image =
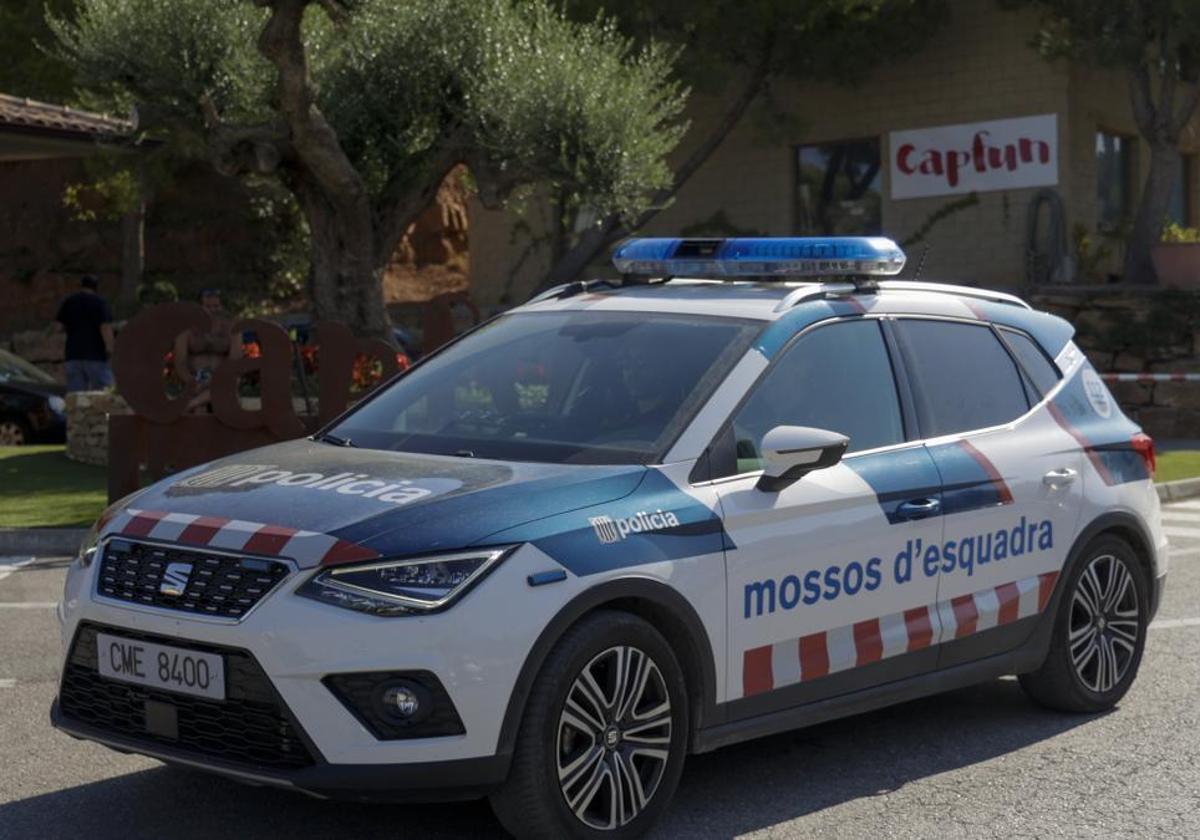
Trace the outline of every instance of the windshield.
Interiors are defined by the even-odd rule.
[[[333,434],[369,448],[496,459],[564,463],[650,463],[667,448],[746,349],[762,324],[726,318],[620,312],[572,312],[517,313],[499,318],[420,365],[330,430]]]
[[[0,350],[0,382],[30,382],[46,384],[54,384],[56,380],[51,376],[27,361],[7,351]]]

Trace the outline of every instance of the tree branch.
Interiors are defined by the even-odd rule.
[[[1143,62],[1131,70],[1129,76],[1131,100],[1135,122],[1141,132],[1148,140],[1154,136],[1155,120],[1155,110],[1150,87],[1150,76],[1148,67]]]
[[[454,166],[462,162],[462,156],[456,142],[448,140],[438,145],[438,151],[425,168],[425,173],[414,187],[410,170],[395,173],[374,201],[372,213],[375,233],[374,260],[377,269],[386,266],[409,227],[434,199],[442,182]]]
[[[302,36],[302,23],[305,8],[315,0],[256,0],[257,5],[270,7],[271,15],[258,38],[259,51],[277,68],[279,109],[286,120],[296,152],[335,205],[347,210],[365,200],[365,185],[341,148],[336,133],[316,106]]]
[[[677,169],[670,186],[657,192],[651,199],[650,207],[628,225],[624,225],[618,215],[613,214],[583,232],[577,241],[551,269],[544,281],[537,287],[537,291],[573,280],[606,247],[628,232],[641,228],[660,212],[686,182],[711,156],[743,118],[749,107],[764,88],[773,60],[774,36],[772,32],[767,37],[763,48],[758,55],[758,61],[751,71],[740,91],[702,142],[694,149]]]

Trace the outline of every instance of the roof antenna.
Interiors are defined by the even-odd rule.
[[[920,278],[926,258],[929,252],[931,246],[927,243],[923,250],[914,275],[913,280],[915,283]]]

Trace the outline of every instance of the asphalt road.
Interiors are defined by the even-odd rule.
[[[1200,542],[1199,500],[1170,506],[1167,523],[1175,547],[1166,598],[1151,634],[1139,679],[1119,709],[1101,716],[1068,716],[1039,710],[1026,700],[1014,679],[1003,679],[949,694],[689,759],[679,792],[656,837],[893,838],[1200,837]],[[78,742],[50,728],[46,715],[55,690],[58,651],[57,628],[50,604],[58,598],[65,560],[38,560],[19,567],[7,557],[0,560],[0,838],[202,838],[238,837],[473,838],[501,833],[485,803],[432,806],[362,806],[319,801],[280,791],[252,788]]]

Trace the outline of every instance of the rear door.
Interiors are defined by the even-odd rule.
[[[753,716],[935,669],[935,604],[938,572],[926,575],[920,565],[925,548],[940,541],[939,494],[941,480],[930,454],[908,429],[894,377],[891,349],[878,319],[858,318],[819,325],[804,333],[773,362],[713,444],[711,478],[718,495],[727,537],[728,696],[731,719]],[[761,438],[777,425],[811,426],[839,432],[850,437],[848,454],[839,465],[808,474],[777,493],[759,489]]]
[[[940,476],[944,534],[937,556],[928,558],[941,569],[938,605],[940,668],[1012,650],[1028,638],[1055,585],[1075,533],[1082,507],[1081,454],[1067,439],[1044,405],[1044,396],[1057,385],[1058,372],[1033,341],[1023,333],[974,322],[900,317],[891,322],[912,386],[917,421]]]

